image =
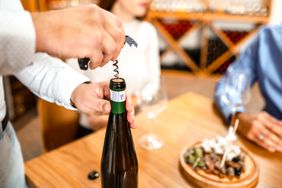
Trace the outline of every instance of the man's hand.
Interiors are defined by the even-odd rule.
[[[54,56],[62,58],[80,58],[89,57],[91,61],[90,68],[93,69],[99,66],[102,66],[111,60],[116,60],[119,54],[121,49],[124,45],[125,35],[120,19],[111,13],[102,9],[95,5],[87,5],[74,8],[38,13],[31,13],[36,32],[36,52],[46,52]]]
[[[108,82],[99,82],[101,83],[81,84],[73,91],[71,98],[71,100],[76,107],[81,111],[87,114],[91,114],[96,113],[103,115],[101,114],[107,114],[110,112],[111,108],[109,100],[110,98],[110,93],[109,86]],[[130,97],[126,102],[127,118],[130,124],[131,128],[135,128],[136,127],[134,117],[134,108],[131,102]]]
[[[88,122],[88,127],[94,131],[98,130],[107,126],[108,117],[109,117],[107,113],[107,115],[98,113],[93,113],[91,114],[87,114]]]
[[[260,146],[266,149],[271,152],[273,152],[277,151],[282,152],[282,122],[276,119],[266,112],[261,112],[257,114],[239,113],[237,115],[238,118],[240,123],[238,127],[238,130],[240,134],[254,142]]]

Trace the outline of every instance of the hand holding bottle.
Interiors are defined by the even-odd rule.
[[[111,107],[109,99],[110,99],[110,94],[109,83],[107,82],[99,82],[101,83],[80,84],[73,92],[71,96],[71,100],[73,104],[77,108],[81,111],[88,114],[96,113],[107,114],[111,111]],[[134,116],[134,108],[132,104],[130,99],[126,100],[126,102],[127,118],[130,124],[131,128],[136,128],[136,126]]]
[[[109,115],[107,114],[102,113],[98,112],[96,112],[94,113],[88,114],[88,122],[89,128],[90,128],[95,131],[100,129],[106,127],[108,121]],[[129,96],[127,96],[127,101],[126,103],[128,107],[127,106],[127,111],[132,113],[133,114],[128,114],[128,118],[133,118],[134,116],[135,108],[134,106],[134,102],[132,102],[132,98]],[[134,126],[131,125],[131,128],[136,128],[134,124]],[[134,109],[130,109],[133,107],[134,107]]]

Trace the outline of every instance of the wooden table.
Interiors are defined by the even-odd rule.
[[[188,93],[170,101],[168,107],[164,112],[160,114],[154,122],[153,127],[157,134],[161,136],[165,143],[164,147],[155,151],[148,151],[141,148],[139,144],[139,139],[146,131],[146,127],[148,120],[142,114],[137,117],[138,129],[132,130],[139,161],[139,188],[173,188],[194,187],[183,176],[179,167],[179,154],[184,146],[193,144],[195,142],[207,138],[212,138],[218,135],[226,133],[226,129],[222,122],[215,112],[211,100],[207,98],[194,93]],[[88,180],[87,176],[90,171],[95,169],[100,170],[100,160],[104,138],[105,130],[101,130],[80,140],[74,142],[27,162],[25,166],[27,178],[37,187],[56,187],[60,188],[65,187],[101,187],[100,179],[92,181]],[[246,140],[240,139],[240,143],[250,151],[260,167],[260,178],[258,187],[276,188],[281,187],[282,183],[281,173],[282,165],[282,154],[277,153],[273,154],[263,150]]]

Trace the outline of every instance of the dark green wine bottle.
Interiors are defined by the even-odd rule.
[[[102,188],[138,188],[138,163],[133,141],[130,128],[129,123],[127,119],[127,114],[125,106],[125,102],[126,98],[125,92],[126,84],[124,78],[113,78],[110,82],[111,104],[111,110],[108,121],[104,143],[102,158],[101,163],[101,168]]]

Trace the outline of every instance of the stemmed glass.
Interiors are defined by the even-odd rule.
[[[142,96],[142,102],[141,111],[145,112],[148,118],[150,123],[146,126],[148,126],[148,133],[142,136],[140,140],[140,143],[142,147],[149,150],[153,150],[158,149],[162,147],[164,143],[161,138],[157,135],[153,133],[152,128],[153,121],[158,115],[160,113],[166,109],[167,105],[167,100],[168,102],[166,87],[164,78],[162,78],[161,77],[159,86],[156,92],[155,91],[153,95]]]
[[[221,101],[223,102],[231,108],[231,117],[230,126],[226,138],[228,142],[228,147],[225,149],[223,157],[220,164],[222,168],[225,162],[226,158],[226,157],[229,151],[229,147],[230,143],[235,142],[237,137],[236,138],[236,133],[239,123],[239,122],[238,118],[235,122],[235,113],[241,109],[245,105],[249,102],[251,98],[250,89],[250,75],[248,71],[244,70],[237,70],[231,67],[232,68],[229,68],[224,79],[224,84],[223,91],[221,97]]]
[[[221,94],[221,99],[225,104],[230,106],[232,114],[231,115],[231,126],[233,122],[234,124],[234,116],[237,111],[249,102],[251,98],[250,87],[249,72],[248,72],[244,70],[237,70],[233,69],[229,69],[226,76],[222,96]]]

